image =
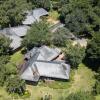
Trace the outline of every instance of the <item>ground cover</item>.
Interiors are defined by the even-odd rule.
[[[22,49],[18,51],[12,55],[11,56],[10,62],[12,63],[16,63],[16,64],[20,63],[23,59],[24,55],[22,54],[22,50],[24,49]]]
[[[80,64],[78,68],[75,72],[74,79],[74,81],[71,88],[70,87],[70,92],[74,91],[72,92],[74,92],[82,90],[83,91],[92,91],[92,87],[94,86],[96,81],[94,77],[95,73],[96,72],[94,72],[90,69],[84,65],[82,64]]]
[[[100,100],[100,95],[97,95],[96,98],[96,100]]]
[[[59,13],[58,12],[53,10],[54,11],[50,11],[49,14],[49,16],[47,18],[47,22],[51,24],[49,25],[53,25],[58,23],[59,22],[58,18],[59,20]]]

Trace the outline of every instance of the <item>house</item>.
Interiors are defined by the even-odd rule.
[[[30,25],[37,21],[39,22],[40,21],[40,17],[43,16],[48,15],[48,13],[45,9],[41,8],[36,8],[38,9],[35,9],[31,11],[27,11],[26,19],[23,21],[22,20],[23,25]]]
[[[22,25],[24,26],[19,26],[15,27],[5,28],[2,30],[0,30],[0,34],[2,34],[12,40],[11,44],[10,45],[11,49],[12,47],[14,51],[15,50],[21,46],[22,37],[23,37],[27,34],[27,30],[31,28],[28,26],[26,26]]]
[[[43,46],[39,48],[36,47],[34,48],[25,55],[25,58],[27,58],[27,61],[25,65],[24,63],[24,67],[23,65],[20,71],[21,78],[25,80],[36,82],[38,82],[41,77],[45,79],[45,78],[54,79],[59,79],[68,80],[69,78],[70,69],[70,65],[65,63],[64,61],[60,60],[56,60],[57,57],[61,54],[61,50],[60,50],[57,48],[50,48],[46,46]]]
[[[39,81],[39,78],[43,77],[47,78],[58,79],[68,80],[69,79],[70,67],[69,65],[61,62],[59,62],[53,61],[55,62],[51,61],[36,61],[30,64],[29,65],[26,69],[21,75],[21,78],[25,80],[32,81],[36,82]]]
[[[41,60],[50,61],[54,59],[58,56],[59,56],[59,55],[61,52],[61,50],[57,48],[50,48],[46,46],[41,46],[43,47],[37,48],[36,47],[31,50],[26,54],[25,53],[25,58],[30,59],[33,55],[35,59],[36,57],[36,60]]]

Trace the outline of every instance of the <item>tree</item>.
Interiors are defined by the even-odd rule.
[[[100,94],[100,66],[97,72],[96,78],[96,82],[94,87],[94,91],[93,91],[96,95]]]
[[[0,36],[0,56],[3,55],[4,55],[8,54],[9,48],[11,41],[7,38],[1,35]]]
[[[3,65],[0,61],[0,86],[3,86],[5,81],[6,75],[5,77],[6,70],[4,64]]]
[[[97,95],[100,94],[100,81],[97,80],[95,86],[95,92]]]
[[[14,26],[20,24],[21,24],[21,22],[24,18],[24,11],[30,9],[28,8],[32,8],[31,7],[30,3],[27,3],[27,0],[3,0],[0,4],[0,23],[1,27],[8,27],[9,25]]]
[[[94,7],[93,4],[94,6],[94,2],[91,1],[93,0],[89,1],[91,0],[68,0],[67,4],[65,1],[65,5],[62,6],[61,13],[61,18],[65,23],[67,28],[71,31],[77,35],[81,34],[80,35],[86,34],[87,35],[92,35],[92,33],[96,33],[94,32],[99,31],[100,27],[100,12],[99,8],[100,9],[97,3],[96,2]]]
[[[48,38],[49,31],[48,24],[47,24],[44,22],[37,22],[33,24],[31,28],[28,32],[22,43],[24,43],[22,44],[28,48],[32,48],[34,46],[40,46],[47,43],[46,42],[46,41]]]
[[[25,90],[25,82],[18,77],[20,76],[12,76],[10,77],[9,77],[6,84],[6,88],[9,93],[15,93],[20,94],[18,95],[24,94]]]
[[[59,28],[57,31],[52,34],[51,39],[52,44],[56,46],[66,46],[66,43],[69,36],[70,31],[68,29],[64,28]]]
[[[68,96],[65,100],[95,100],[95,97],[90,94],[91,93],[85,92],[76,92],[78,93],[73,93]]]
[[[84,60],[85,52],[85,48],[83,48],[78,45],[74,46],[72,46],[68,48],[65,49],[67,49],[66,52],[66,58],[72,66],[73,67],[77,68],[80,63],[82,63],[83,58]]]
[[[98,69],[100,66],[100,33],[95,33],[92,39],[88,44],[86,51],[86,60],[85,58],[87,65],[88,63],[88,67],[89,66],[95,70],[99,70]]]
[[[51,0],[32,0],[33,3],[38,7],[42,7],[48,10],[50,10],[51,6]]]

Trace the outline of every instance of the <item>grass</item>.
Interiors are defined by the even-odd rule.
[[[96,98],[96,100],[100,100],[100,95],[97,95]]]
[[[50,11],[49,13],[49,17],[55,20],[58,20],[59,16],[58,12],[56,11]]]
[[[23,54],[20,52],[23,50],[19,50],[21,51],[18,51],[12,55],[11,56],[10,62],[17,64],[19,64],[23,59]]]
[[[78,68],[75,72],[74,79],[74,84],[73,82],[71,89],[70,87],[70,91],[74,91],[72,92],[76,91],[74,92],[82,90],[83,91],[92,91],[92,87],[94,86],[96,81],[94,77],[95,73],[90,69],[84,65],[82,64],[80,64]]]

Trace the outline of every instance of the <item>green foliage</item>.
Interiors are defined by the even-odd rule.
[[[10,43],[11,41],[7,38],[5,37],[0,35],[0,56],[3,55],[8,54]]]
[[[65,53],[66,53],[66,58],[73,67],[77,68],[80,63],[82,63],[83,58],[84,60],[85,52],[85,48],[79,47],[81,46],[75,45],[77,46],[72,46],[68,48],[65,49],[67,49]]]
[[[4,65],[0,63],[0,86],[3,86],[5,81],[6,75],[5,76],[6,70]]]
[[[27,4],[27,0],[5,0],[1,2],[0,5],[0,23],[1,27],[8,27],[9,25],[13,26],[16,25],[21,24],[21,22],[24,18],[23,12],[28,9],[32,7],[31,6],[28,2]]]
[[[46,40],[47,41],[49,37],[48,38],[49,32],[48,24],[47,24],[44,22],[37,22],[33,24],[31,28],[28,32],[28,33],[24,39],[23,44],[24,45],[28,48],[33,48],[31,47],[36,46],[46,44]]]
[[[86,92],[76,92],[78,93],[73,93],[68,96],[65,100],[95,100],[94,95],[93,97],[90,93]]]
[[[50,10],[51,6],[51,0],[32,0],[33,2],[33,4],[34,2],[37,7],[42,7],[48,10]]]
[[[69,35],[69,31],[65,28],[59,28],[56,32],[52,34],[51,39],[52,44],[56,46],[66,46],[67,36]]]
[[[95,92],[96,94],[100,94],[100,81],[97,81],[95,85]]]
[[[7,79],[6,88],[9,93],[16,93],[22,95],[20,94],[24,94],[25,90],[25,82],[22,80],[17,76],[12,76]]]
[[[7,63],[5,66],[6,70],[6,76],[16,75],[17,73],[17,69],[16,65],[11,63]]]
[[[98,72],[96,76],[96,80],[97,79],[95,84],[94,91],[95,94],[98,95],[100,94],[100,68],[99,66]]]
[[[100,67],[100,33],[95,33],[93,36],[92,40],[89,42],[87,47],[86,54],[86,58],[87,64],[93,68],[93,69],[98,70],[98,67]]]
[[[67,28],[68,28],[73,32],[76,34],[81,34],[85,33],[87,35],[92,33],[96,33],[94,32],[99,31],[100,27],[99,29],[100,25],[100,9],[99,11],[100,7],[99,9],[100,6],[98,6],[98,3],[95,3],[89,0],[70,0],[66,3],[66,2],[67,1],[62,1],[65,2],[64,6],[63,4],[62,6],[61,13],[61,18],[65,23]]]

